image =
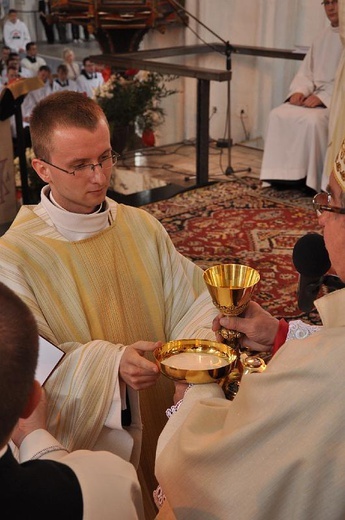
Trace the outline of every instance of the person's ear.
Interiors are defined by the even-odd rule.
[[[31,160],[31,165],[38,175],[44,182],[49,183],[51,179],[50,178],[50,172],[49,165],[48,165],[39,159],[35,158]]]
[[[28,398],[27,404],[22,412],[20,417],[24,419],[28,418],[33,412],[37,406],[41,398],[42,390],[42,388],[40,384],[37,380],[34,380],[33,384],[32,389]]]

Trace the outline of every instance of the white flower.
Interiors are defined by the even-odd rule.
[[[145,81],[148,79],[150,73],[149,71],[141,70],[133,77],[134,80]]]

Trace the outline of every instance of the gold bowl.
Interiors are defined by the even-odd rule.
[[[235,366],[237,358],[235,350],[223,343],[208,340],[198,339],[182,339],[165,343],[160,347],[154,350],[153,354],[161,372],[170,379],[181,382],[197,384],[212,383],[227,376]]]

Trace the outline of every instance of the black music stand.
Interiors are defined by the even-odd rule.
[[[246,172],[250,172],[252,168],[248,167],[243,169],[234,170],[231,163],[231,150],[233,143],[232,144],[231,127],[231,88],[230,83],[232,78],[231,55],[233,49],[229,42],[223,39],[200,20],[188,11],[176,0],[169,0],[170,3],[180,17],[182,22],[191,30],[191,27],[186,23],[185,18],[182,18],[180,11],[185,15],[192,17],[196,22],[207,30],[225,45],[226,66],[226,70],[230,73],[230,77],[227,81],[227,127],[228,137],[227,141],[228,155],[228,166],[225,173],[228,176],[235,173]],[[207,45],[209,45],[212,49],[217,50],[214,45],[203,41],[193,30],[195,35]]]

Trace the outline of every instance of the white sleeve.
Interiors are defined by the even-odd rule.
[[[320,330],[321,326],[316,326],[307,324],[300,320],[294,320],[289,322],[288,335],[287,333],[286,341],[292,339],[303,339]]]
[[[45,430],[40,429],[34,431],[24,439],[20,448],[20,462],[32,459],[40,459],[53,460],[64,464],[71,468],[78,480],[81,488],[83,500],[83,520],[93,520],[98,517],[104,520],[112,520],[116,517],[122,520],[144,520],[141,490],[135,470],[132,464],[109,452],[93,452],[86,450],[78,450],[69,454],[58,441]]]

